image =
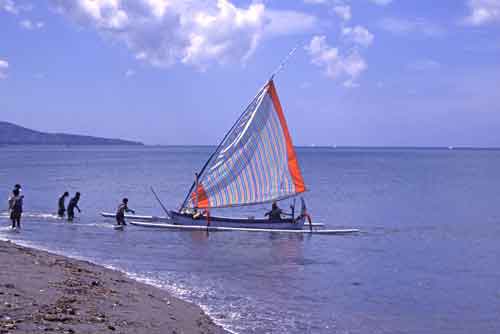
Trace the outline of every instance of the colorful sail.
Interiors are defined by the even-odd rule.
[[[199,177],[197,189],[192,191],[185,206],[193,208],[215,208],[262,203],[289,197],[305,191],[305,185],[283,112],[273,81],[269,81],[257,95],[232,128],[210,159]]]

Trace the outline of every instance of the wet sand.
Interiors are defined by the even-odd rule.
[[[41,251],[15,245],[9,242],[0,241],[0,333],[126,333],[143,334],[192,333],[218,334],[227,333],[217,325],[197,306],[175,298],[165,291],[130,279],[121,273],[83,261],[75,260]]]

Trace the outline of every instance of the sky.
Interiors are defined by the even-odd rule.
[[[0,0],[0,119],[42,131],[63,132],[138,140],[148,144],[177,145],[217,144],[245,107],[290,51],[297,48],[283,70],[274,79],[295,145],[382,146],[465,146],[500,147],[500,0],[265,0],[259,1],[221,0]]]

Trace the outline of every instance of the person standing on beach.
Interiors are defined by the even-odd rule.
[[[128,198],[123,198],[122,203],[118,206],[116,214],[116,219],[118,227],[119,226],[126,225],[125,218],[125,213],[131,212],[131,213],[135,214],[135,211],[131,209],[128,208]]]
[[[64,194],[59,198],[58,203],[58,217],[63,218],[65,214],[66,210],[65,205],[65,201],[66,197],[69,197],[69,193],[68,192],[64,192]]]
[[[10,218],[12,222],[12,229],[20,229],[21,227],[21,219],[23,208],[23,200],[24,196],[20,194],[20,188],[14,188],[12,195],[9,199],[9,204]]]
[[[81,210],[78,205],[78,204],[80,197],[80,193],[78,192],[76,192],[75,196],[70,200],[67,208],[68,216],[68,221],[73,221],[74,217],[74,211],[75,207],[81,214]]]

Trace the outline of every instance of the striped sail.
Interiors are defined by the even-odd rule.
[[[197,190],[193,188],[185,206],[193,208],[215,208],[262,203],[289,197],[305,191],[305,186],[284,116],[272,79],[262,89],[240,117],[209,160],[199,176]]]

